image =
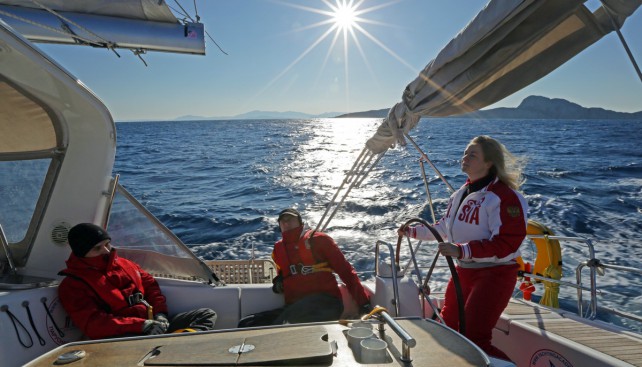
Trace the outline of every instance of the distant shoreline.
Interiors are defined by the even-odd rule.
[[[461,115],[451,116],[444,118],[465,118],[488,119],[566,119],[582,120],[603,119],[630,120],[642,120],[642,111],[632,113],[612,111],[601,108],[587,108],[575,103],[562,99],[552,99],[540,96],[529,96],[523,100],[519,106],[514,108],[499,108],[477,111]],[[382,109],[338,115],[337,118],[386,118],[389,109]]]
[[[502,119],[532,119],[581,120],[642,120],[642,111],[630,113],[613,111],[597,107],[584,107],[578,104],[562,99],[555,99],[539,96],[529,96],[522,101],[519,106],[512,108],[505,107],[478,111],[465,114],[438,118]],[[196,121],[229,120],[283,120],[296,119],[300,120],[326,118],[386,118],[390,108],[357,112],[344,114],[337,112],[331,112],[315,115],[292,111],[281,112],[275,111],[255,111],[233,116],[223,116],[209,117],[189,115],[162,121]],[[139,122],[160,121],[162,120],[126,120],[117,122]],[[423,118],[433,118],[428,115]]]

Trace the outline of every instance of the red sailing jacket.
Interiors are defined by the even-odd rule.
[[[284,295],[286,304],[291,304],[308,295],[323,292],[341,299],[341,294],[333,271],[337,273],[348,289],[353,298],[359,306],[363,305],[369,302],[368,298],[353,267],[348,263],[343,254],[330,236],[320,232],[315,232],[311,242],[311,248],[306,248],[306,243],[312,231],[308,231],[302,236],[303,226],[282,233],[283,239],[276,243],[272,255],[278,269],[279,274],[283,276]],[[309,272],[312,266],[321,264],[328,263],[322,268],[328,268],[332,271],[316,271]]]
[[[153,308],[154,314],[168,312],[165,298],[162,294],[159,285],[151,275],[143,270],[136,264],[126,259],[117,256],[114,248],[109,255],[87,258],[79,258],[72,253],[66,262],[67,268],[58,274],[67,276],[60,284],[58,289],[59,297],[64,308],[76,326],[80,328],[86,336],[93,339],[120,336],[127,334],[142,334],[143,323],[147,318],[147,308],[142,302],[129,306],[127,298],[138,291],[142,293],[145,299]]]

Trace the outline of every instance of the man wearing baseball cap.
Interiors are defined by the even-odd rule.
[[[342,315],[344,307],[340,290],[334,273],[338,274],[341,279],[360,308],[360,313],[368,313],[371,309],[368,296],[351,264],[347,260],[332,238],[324,233],[312,230],[306,230],[300,213],[296,209],[288,208],[280,212],[277,220],[283,237],[275,245],[271,256],[277,265],[278,275],[273,281],[273,292],[284,294],[285,307],[255,315],[251,315],[241,320],[238,326],[261,326],[267,324],[284,324],[338,320]]]
[[[195,331],[213,330],[217,315],[212,309],[204,308],[178,314],[170,322],[168,318],[168,309],[165,296],[154,278],[132,261],[119,257],[115,248],[111,247],[111,236],[101,227],[91,223],[81,223],[71,228],[68,234],[68,241],[72,251],[66,263],[68,267],[58,274],[66,276],[59,285],[58,293],[63,307],[70,316],[75,325],[88,337],[94,339],[141,334],[152,335],[172,332],[182,329],[191,329]]]

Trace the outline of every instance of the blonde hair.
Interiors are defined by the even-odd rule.
[[[474,138],[470,141],[469,145],[479,145],[483,153],[485,162],[490,162],[494,165],[490,168],[490,173],[494,174],[498,179],[516,191],[525,181],[522,174],[526,161],[524,158],[515,156],[500,142],[486,135],[482,135]]]

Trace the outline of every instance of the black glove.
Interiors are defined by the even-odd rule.
[[[283,288],[283,279],[282,275],[277,275],[272,281],[273,284],[272,289],[273,292],[278,294],[283,293],[284,289]]]
[[[361,315],[365,315],[370,313],[373,309],[373,307],[369,304],[371,303],[366,303],[360,306],[359,307],[359,314]]]
[[[145,320],[143,324],[142,333],[146,335],[157,335],[165,333],[168,327],[168,324],[164,323],[154,320]]]

